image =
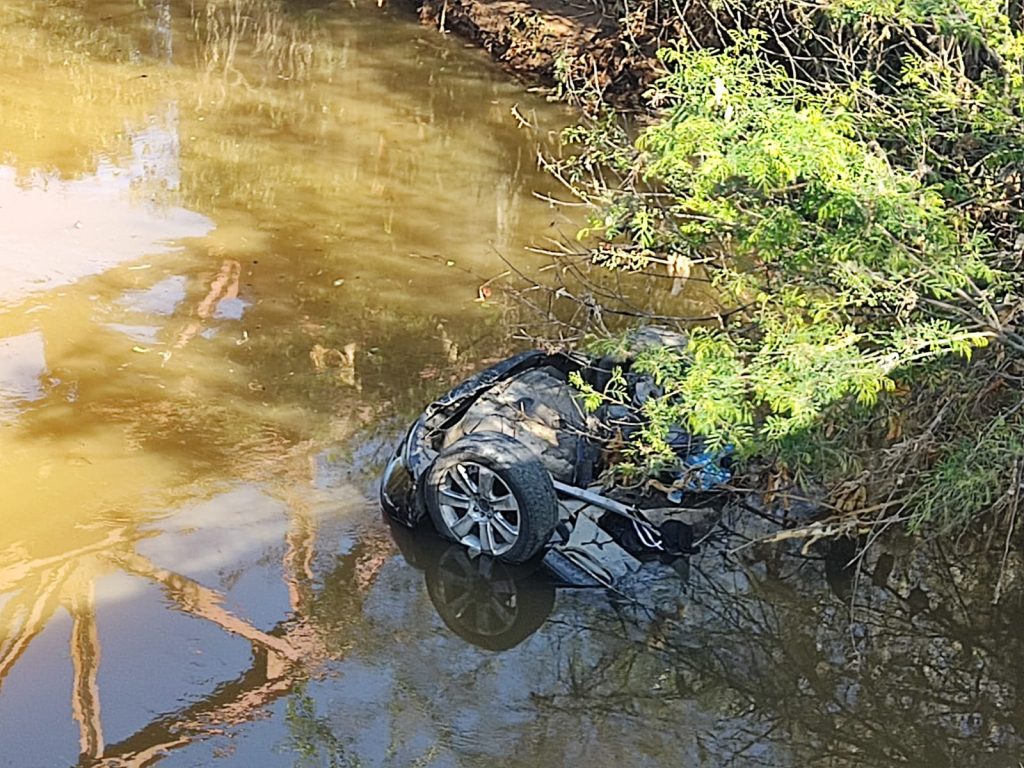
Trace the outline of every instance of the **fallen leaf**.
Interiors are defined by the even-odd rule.
[[[895,441],[900,439],[902,435],[902,420],[899,415],[893,414],[889,416],[888,425],[888,430],[885,439],[888,441]]]

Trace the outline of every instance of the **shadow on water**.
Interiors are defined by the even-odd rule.
[[[450,686],[469,685],[481,692],[490,688],[473,674],[494,677],[511,686],[501,704],[475,703],[493,731],[507,726],[521,739],[507,765],[557,765],[587,757],[603,765],[634,756],[630,764],[849,766],[1014,766],[1023,748],[1024,711],[1020,704],[1021,599],[997,608],[991,605],[991,568],[972,569],[937,550],[905,552],[875,551],[867,564],[839,578],[852,553],[839,546],[817,555],[773,554],[770,562],[748,551],[725,557],[738,542],[722,535],[694,559],[679,613],[650,610],[655,601],[642,588],[627,601],[592,590],[562,590],[532,574],[515,574],[466,557],[426,534],[416,548],[406,540],[400,545],[406,560],[426,573],[427,595],[452,639],[436,649],[431,630],[425,629],[406,671],[414,664],[443,664]],[[503,747],[500,737],[478,751],[457,751],[469,766],[496,758]],[[513,609],[530,583],[535,590],[520,620]],[[475,654],[462,641],[490,651],[506,651],[497,662]],[[556,736],[587,732],[588,746]],[[438,710],[455,705],[460,696],[442,697]],[[460,653],[463,663],[441,662]]]

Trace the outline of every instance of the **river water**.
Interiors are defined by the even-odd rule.
[[[0,743],[0,766],[642,766],[1017,766],[1023,755],[1021,583],[1004,579],[1000,605],[991,605],[997,567],[878,547],[854,579],[845,553],[747,547],[725,527],[692,561],[674,596],[639,604],[590,590],[560,590],[499,571],[474,580],[471,606],[451,599],[471,565],[450,552],[391,535],[376,506],[374,484],[391,445],[423,404],[474,370],[514,349],[502,303],[482,289],[511,263],[529,275],[543,266],[525,247],[572,235],[578,223],[534,194],[556,191],[535,160],[572,115],[513,84],[479,55],[396,10],[347,2],[6,0],[0,9]]]

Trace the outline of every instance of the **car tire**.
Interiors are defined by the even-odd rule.
[[[551,477],[538,458],[522,443],[503,434],[490,432],[466,435],[441,451],[426,474],[424,486],[425,502],[433,524],[442,536],[467,548],[509,563],[520,564],[530,560],[547,544],[558,522],[558,504]]]

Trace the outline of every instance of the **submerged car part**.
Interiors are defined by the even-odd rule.
[[[441,451],[426,474],[423,493],[430,516],[436,528],[443,536],[461,544],[471,551],[497,557],[511,563],[520,563],[530,559],[549,541],[558,521],[558,503],[550,475],[533,452],[519,441],[500,433],[482,432],[466,435]]]
[[[463,545],[446,541],[428,524],[413,529],[391,523],[390,531],[405,562],[423,573],[428,596],[444,625],[459,637],[477,647],[498,653],[519,645],[544,624],[555,607],[556,592],[585,589],[609,590],[616,605],[630,605],[643,611],[657,605],[659,591],[678,599],[689,577],[688,557],[676,558],[665,564],[640,562],[621,547],[591,519],[585,518],[574,530],[570,541],[552,546],[542,558],[523,565],[513,565],[485,555],[474,557]]]

